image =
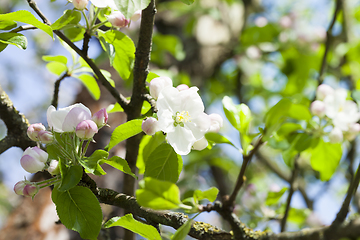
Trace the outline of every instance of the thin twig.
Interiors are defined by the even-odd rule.
[[[10,31],[10,32],[15,33],[26,30],[33,30],[38,28],[32,25],[22,25],[24,26],[20,26]]]
[[[290,210],[290,206],[293,194],[295,191],[295,189],[294,184],[299,170],[297,162],[298,158],[298,155],[295,159],[294,164],[294,170],[293,168],[291,179],[289,183],[290,184],[289,193],[286,203],[286,207],[285,210],[284,215],[281,221],[281,232],[284,232],[286,228],[286,224],[288,215]]]
[[[330,47],[332,39],[333,38],[332,33],[333,27],[335,23],[339,12],[341,8],[341,0],[336,0],[336,5],[334,11],[333,17],[326,34],[325,51],[323,56],[321,65],[318,78],[318,83],[319,85],[323,83],[325,70],[327,65],[327,57]]]
[[[52,101],[51,105],[53,105],[57,110],[58,104],[58,97],[60,85],[61,81],[65,79],[65,78],[70,76],[68,72],[66,72],[57,80],[56,81],[54,85],[54,92]]]
[[[228,200],[225,201],[228,202],[224,205],[230,206],[234,206],[236,197],[243,184],[246,179],[245,175],[245,171],[248,164],[251,160],[253,156],[255,153],[263,143],[262,138],[263,137],[260,137],[254,147],[247,156],[243,156],[243,163],[239,173],[235,187],[233,191]]]

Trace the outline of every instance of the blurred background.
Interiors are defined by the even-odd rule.
[[[198,86],[208,114],[217,113],[224,116],[221,101],[224,96],[230,96],[234,102],[247,104],[253,113],[252,132],[257,133],[262,126],[265,112],[283,97],[298,97],[300,101],[310,102],[314,97],[326,41],[329,46],[324,82],[335,88],[343,87],[352,91],[356,100],[360,76],[360,0],[341,0],[341,10],[335,22],[331,35],[331,41],[327,41],[327,30],[334,15],[335,1],[329,0],[305,1],[279,0],[196,0],[191,6],[178,1],[158,1],[157,5],[150,71],[158,75],[172,78],[175,86],[182,83],[192,86]],[[53,40],[42,31],[30,30],[21,32],[29,39],[26,51],[10,45],[0,53],[0,84],[18,110],[28,118],[30,123],[41,122],[46,125],[46,109],[51,103],[55,81],[60,77],[48,71],[47,62],[42,60],[42,55],[71,55],[57,39]],[[22,169],[19,162],[23,150],[13,147],[0,155],[0,239],[78,239],[78,234],[67,231],[61,224],[52,224],[58,220],[50,198],[50,189],[36,196],[33,201],[14,195],[12,188],[17,181],[32,177]],[[251,163],[246,173],[247,181],[237,200],[236,213],[250,228],[280,232],[279,220],[283,211],[286,198],[280,194],[273,202],[267,201],[269,192],[280,192],[289,185],[291,170],[284,162],[280,153],[284,150],[265,146]],[[359,160],[356,143],[345,147],[343,159],[334,177],[329,182],[320,182],[317,173],[312,170],[307,159],[300,159],[300,174],[288,221],[288,230],[293,231],[306,227],[315,227],[330,224],[339,210],[350,179]],[[220,189],[220,198],[231,192],[242,162],[242,155],[232,146],[220,145],[209,151],[193,152],[184,158],[184,168],[178,184],[182,191],[182,199],[190,195],[193,190],[199,188],[204,190],[214,186]],[[59,107],[64,107],[77,102],[82,102],[94,112],[104,107],[109,109],[116,102],[103,87],[100,98],[97,102],[78,79],[70,77],[62,81],[60,86]],[[119,90],[127,97],[131,95],[131,81],[123,81],[110,64],[97,39],[91,38],[89,54],[102,69],[109,71]],[[51,22],[55,22],[65,11],[74,7],[65,0],[36,0],[37,4]],[[109,128],[102,131],[92,149],[107,145],[112,130],[127,119],[122,113],[109,113]],[[24,0],[0,0],[0,14],[26,9],[36,15]],[[98,185],[121,191],[122,180],[121,173],[109,170],[107,176]],[[216,213],[203,213],[195,219],[229,230],[229,228]],[[239,136],[228,122],[220,132],[240,147]],[[121,30],[137,43],[140,20]],[[355,216],[360,212],[358,192],[351,207],[350,215]],[[119,239],[119,229],[103,235],[103,239]],[[117,210],[104,206],[104,216],[112,216]],[[0,119],[0,140],[6,135],[6,127]],[[113,154],[124,156],[124,145],[120,144]],[[163,227],[163,232],[174,231]]]

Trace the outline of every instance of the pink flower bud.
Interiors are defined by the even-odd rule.
[[[343,141],[343,134],[341,130],[342,129],[340,129],[336,127],[334,127],[332,131],[329,134],[329,139],[331,143],[338,143]]]
[[[136,21],[140,19],[142,12],[142,10],[139,10],[135,12],[130,19],[130,20],[135,22]]]
[[[321,118],[325,116],[325,110],[326,106],[324,102],[319,100],[315,100],[315,101],[311,103],[310,109],[311,113],[315,116],[317,116]]]
[[[23,192],[24,188],[26,185],[27,184],[26,181],[21,181],[17,182],[14,186],[14,192],[19,195],[24,195]]]
[[[39,190],[39,186],[34,183],[29,183],[31,184],[27,184],[24,188],[23,191],[23,195],[27,197],[33,197],[37,194]]]
[[[52,133],[51,132],[42,130],[43,131],[40,131],[38,135],[41,142],[45,144],[48,144],[53,142],[54,141],[54,137]]]
[[[91,118],[91,111],[90,113],[86,110],[82,108],[78,107],[75,107],[69,111],[65,118],[63,123],[62,128],[64,132],[74,132],[76,129],[77,125],[81,122],[85,120],[90,120]]]
[[[213,113],[215,114],[210,114],[209,117],[211,121],[210,125],[210,129],[207,131],[212,132],[219,132],[220,129],[223,125],[223,121],[222,117],[218,114]]]
[[[189,86],[185,84],[181,84],[176,87],[179,91],[181,91],[189,89]]]
[[[49,166],[47,170],[51,175],[56,175],[60,173],[59,162],[56,160],[51,160]]]
[[[42,131],[46,130],[45,126],[43,124],[39,123],[34,123],[36,124],[32,124],[28,127],[27,132],[27,134],[30,139],[34,141],[38,141],[40,140],[39,137],[39,132]]]
[[[153,135],[158,131],[160,130],[158,126],[158,122],[157,119],[153,118],[154,117],[149,117],[144,120],[142,124],[142,130],[143,130],[145,134],[149,135]]]
[[[88,0],[73,0],[72,2],[75,8],[79,10],[81,10],[85,9],[88,3]]]
[[[166,87],[172,86],[172,81],[170,78],[166,77],[160,77],[152,79],[149,86],[150,94],[154,99],[157,99],[162,89],[163,89]]]
[[[127,26],[129,24],[129,20],[125,18],[125,16],[119,11],[114,11],[114,12],[110,14],[107,18],[107,20],[111,23],[113,27],[120,28]]]
[[[76,130],[75,132],[78,137],[82,139],[90,139],[99,131],[95,122],[91,120],[85,120],[81,122],[76,126]]]
[[[324,100],[326,96],[330,95],[334,93],[334,89],[328,85],[324,84],[320,84],[322,85],[319,85],[316,91],[316,96],[317,100]]]
[[[106,124],[108,120],[108,113],[107,113],[105,108],[104,108],[100,110],[93,115],[92,120],[93,121],[94,121],[99,129],[105,125],[106,125]]]
[[[204,149],[208,146],[208,142],[206,138],[204,137],[194,143],[192,147],[192,149],[200,151]]]
[[[22,158],[20,159],[20,163],[21,165],[24,169],[25,170],[30,173],[35,173],[39,171],[42,171],[45,166],[48,156],[48,155],[49,154],[37,147],[28,147],[24,152]]]

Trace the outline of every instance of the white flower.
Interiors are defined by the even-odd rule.
[[[61,108],[57,110],[52,105],[48,108],[47,113],[47,118],[48,124],[50,129],[52,129],[56,132],[62,133],[63,132],[74,132],[77,126],[81,121],[86,120],[91,120],[91,111],[81,103],[78,103],[65,108]]]
[[[356,103],[350,100],[346,100],[347,95],[347,91],[344,89],[336,89],[333,94],[330,94],[325,97],[324,102],[326,107],[325,112],[326,116],[332,119],[334,126],[344,131],[348,131],[350,125],[357,122],[360,118],[359,108]]]
[[[155,99],[157,99],[158,98],[161,91],[166,87],[172,87],[173,85],[172,81],[170,78],[166,77],[158,77],[153,79],[152,79],[149,85],[149,87],[150,95]]]
[[[326,106],[324,102],[319,100],[315,100],[315,101],[311,103],[310,109],[311,113],[315,116],[317,116],[321,118],[325,116],[325,112]]]
[[[185,155],[189,153],[194,143],[204,137],[204,135],[210,127],[210,119],[208,115],[204,113],[204,105],[198,93],[198,87],[192,87],[187,90],[181,91],[173,87],[164,87],[158,97],[157,103],[158,113],[158,125],[161,130],[167,134],[167,139],[170,144],[178,154]]]
[[[115,4],[114,0],[90,0],[93,5],[100,8],[104,8],[109,7],[113,9],[117,10],[117,8]]]
[[[331,95],[334,93],[334,89],[328,85],[324,84],[320,84],[322,85],[319,85],[316,91],[316,96],[317,100],[324,100],[326,96]]]
[[[211,120],[211,123],[210,127],[209,132],[217,132],[215,133],[219,132],[220,129],[223,125],[223,120],[221,116],[219,114],[213,113],[214,114],[210,114],[209,116]]]

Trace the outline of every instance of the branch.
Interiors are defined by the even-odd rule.
[[[58,105],[58,97],[60,85],[61,81],[67,77],[69,77],[70,76],[68,72],[64,73],[55,83],[54,86],[54,90],[53,99],[51,105],[53,105],[56,109]]]
[[[128,109],[128,100],[122,95],[109,83],[95,63],[81,50],[69,39],[60,31],[58,30],[53,30],[54,33],[61,39],[65,42],[80,56],[81,56],[94,72],[97,77],[102,84],[110,93],[116,100],[124,110],[126,112]],[[43,21],[46,24],[50,25],[51,23],[39,9],[36,4],[37,3],[33,0],[27,0],[29,4],[29,5],[39,16]]]
[[[11,32],[15,33],[26,30],[33,30],[38,28],[32,25],[22,25],[24,26],[20,26],[10,31]]]
[[[339,12],[341,8],[341,0],[336,0],[336,5],[334,11],[333,17],[329,27],[327,31],[326,38],[325,47],[325,51],[323,56],[321,65],[318,78],[318,83],[319,85],[323,83],[324,78],[324,74],[327,63],[327,56],[333,36],[332,35],[332,30],[336,20]]]
[[[30,140],[27,135],[27,129],[29,125],[28,120],[21,114],[16,110],[8,96],[3,90],[0,85],[0,117],[4,122],[7,128],[7,136],[0,141],[0,154],[12,147],[15,146],[22,148],[24,150],[30,146],[36,146],[35,142]]]

